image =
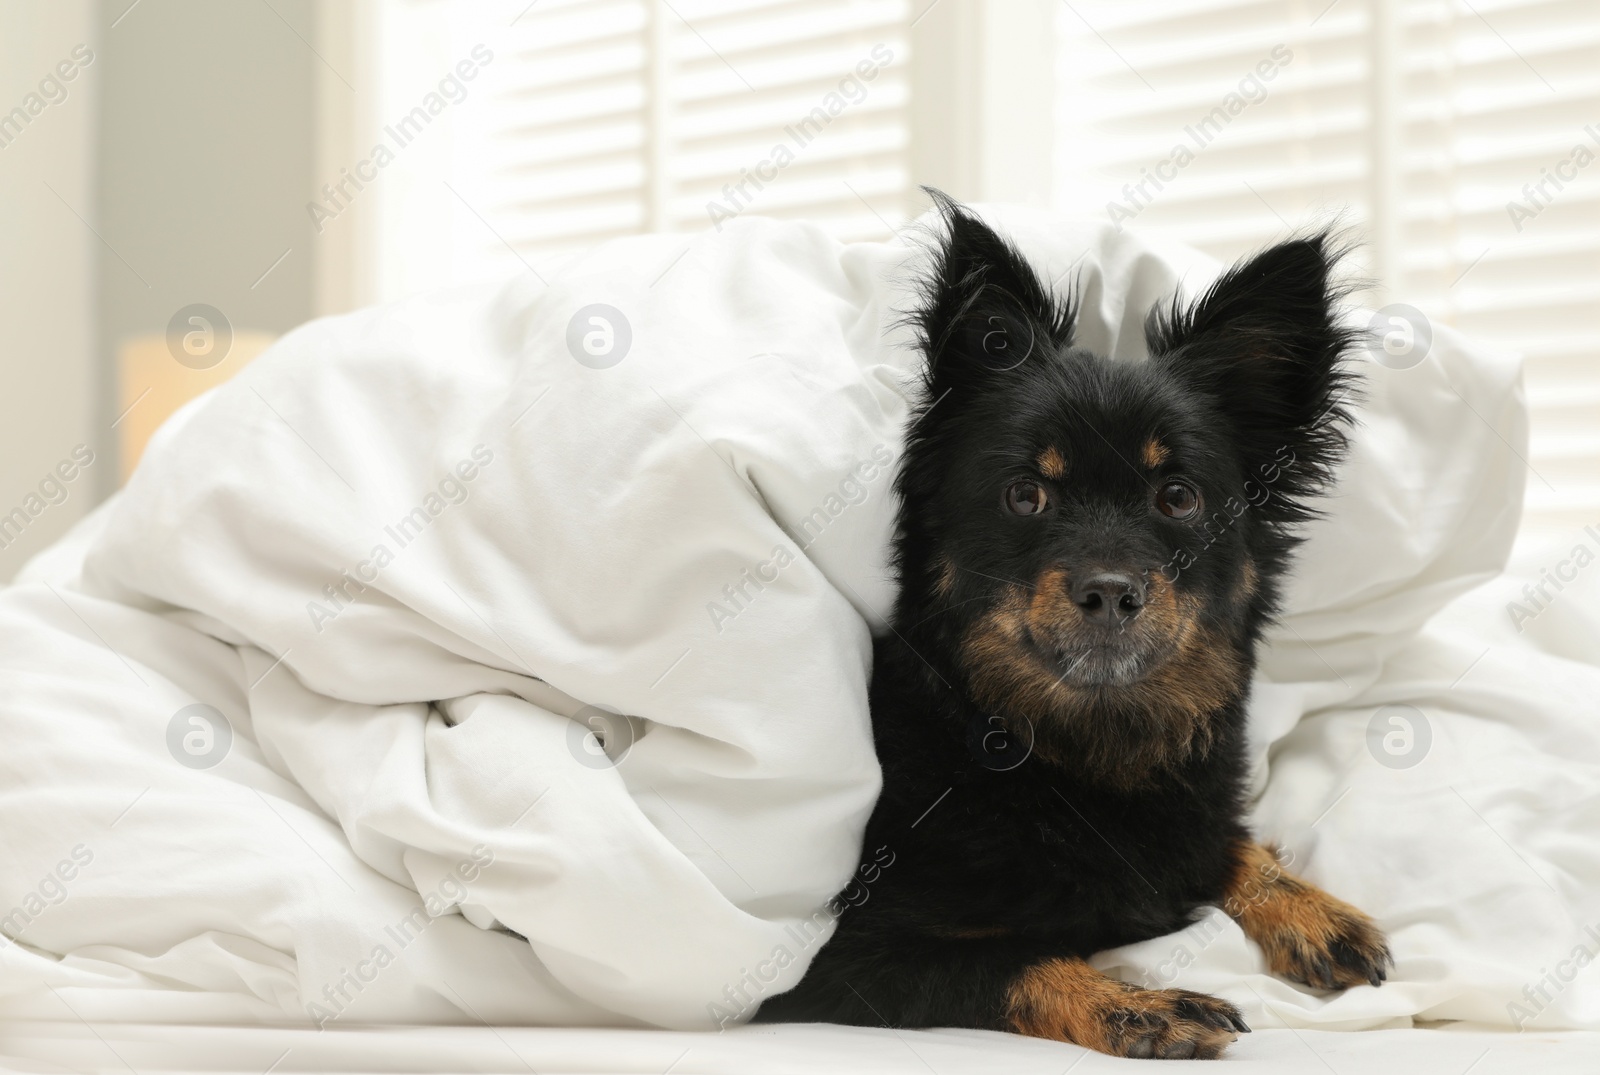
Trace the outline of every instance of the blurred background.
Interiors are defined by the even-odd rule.
[[[1572,546],[1600,517],[1600,7],[1592,0],[494,0],[0,0],[0,580],[120,485],[158,422],[302,321],[427,289],[555,269],[570,252],[620,234],[707,229],[744,212],[819,220],[843,239],[882,239],[927,205],[917,185],[934,184],[963,199],[1018,202],[1168,233],[1228,259],[1336,212],[1361,230],[1372,305],[1401,302],[1525,358],[1534,425],[1523,555]]]

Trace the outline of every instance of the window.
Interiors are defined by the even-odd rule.
[[[378,175],[359,261],[371,267],[365,298],[388,299],[433,286],[536,269],[609,238],[646,231],[699,231],[747,212],[818,221],[842,239],[885,238],[906,213],[912,189],[909,171],[908,0],[547,0],[484,4],[470,0],[414,1],[376,6],[369,15],[377,103],[357,126],[407,160],[404,168],[366,168]],[[418,133],[399,125],[464,60],[474,77]],[[403,148],[388,133],[415,134]]]

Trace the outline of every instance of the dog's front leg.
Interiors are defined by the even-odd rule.
[[[1236,865],[1222,907],[1262,949],[1273,973],[1320,988],[1341,989],[1360,984],[1381,985],[1393,961],[1383,934],[1368,915],[1285,870],[1269,847],[1252,842],[1239,846]]]
[[[1002,1030],[1072,1043],[1113,1055],[1142,1058],[1215,1058],[1247,1026],[1233,1004],[1203,994],[1174,989],[1144,989],[1112,979],[1078,958],[1039,958],[1034,947],[993,940],[904,935],[893,941],[845,934],[829,942],[795,990],[768,1000],[757,1015],[757,1021],[823,1021],[898,1028],[944,1026]]]
[[[1249,1032],[1237,1007],[1215,997],[1182,989],[1145,989],[1105,976],[1081,959],[1051,959],[1029,966],[1011,983],[1006,996],[1008,1029],[1027,1035],[1071,1042],[1115,1056],[1166,1059],[1216,1059],[1239,1032]]]

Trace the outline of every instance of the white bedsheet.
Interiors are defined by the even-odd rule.
[[[631,240],[602,248],[550,283],[427,298],[306,326],[167,426],[125,492],[0,594],[0,908],[24,911],[0,953],[0,1017],[154,1022],[628,1024],[709,1030],[729,1003],[725,988],[783,948],[794,958],[766,991],[793,981],[815,950],[789,932],[845,881],[877,784],[864,701],[870,626],[892,595],[883,567],[889,480],[914,359],[899,328],[916,241],[841,246],[809,227],[741,219],[718,234]],[[1524,634],[1511,631],[1495,583],[1517,524],[1527,439],[1516,364],[1439,330],[1427,362],[1404,371],[1367,363],[1362,426],[1327,518],[1316,525],[1255,692],[1256,823],[1293,854],[1295,868],[1373,913],[1390,932],[1398,965],[1387,986],[1327,997],[1272,978],[1234,925],[1219,919],[1099,958],[1128,979],[1213,991],[1241,1005],[1253,1027],[1378,1028],[1457,1019],[1544,1032],[1600,1023],[1600,786],[1600,634],[1579,595]],[[1046,276],[1081,280],[1083,343],[1137,361],[1148,305],[1215,270],[1200,257],[1092,225],[999,213]],[[624,312],[632,342],[614,366],[579,361],[567,331],[576,313],[598,302]],[[596,756],[584,707],[611,707],[636,719],[601,721],[617,763]]]
[[[0,1065],[24,1072],[221,1072],[254,1075],[299,1072],[443,1072],[638,1075],[786,1075],[800,1071],[858,1075],[1091,1075],[1140,1067],[1172,1071],[1156,1063],[1113,1059],[1070,1045],[990,1032],[963,1030],[903,1031],[837,1026],[745,1026],[719,1033],[634,1030],[453,1027],[286,1029],[102,1025],[91,1029],[78,1021],[14,1025],[0,1041]],[[1592,1075],[1600,1063],[1600,1033],[1574,1031],[1510,1034],[1452,1025],[1449,1030],[1387,1030],[1356,1034],[1311,1030],[1262,1030],[1243,1037],[1224,1055],[1227,1070],[1276,1075],[1331,1072],[1337,1075]]]

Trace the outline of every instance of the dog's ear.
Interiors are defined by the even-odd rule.
[[[1341,323],[1341,307],[1351,288],[1335,280],[1335,271],[1346,250],[1329,232],[1323,232],[1277,244],[1229,269],[1194,301],[1153,310],[1145,329],[1151,360],[1215,402],[1241,451],[1250,478],[1271,482],[1278,513],[1291,520],[1311,514],[1304,500],[1325,487],[1344,452],[1353,382],[1343,360],[1361,334]]]
[[[1073,315],[1070,303],[1055,299],[1015,246],[958,203],[936,190],[925,188],[940,209],[945,223],[923,291],[921,307],[913,317],[928,361],[928,383],[935,399],[952,389],[967,389],[1033,362],[1047,361],[1050,353],[1071,343]]]

